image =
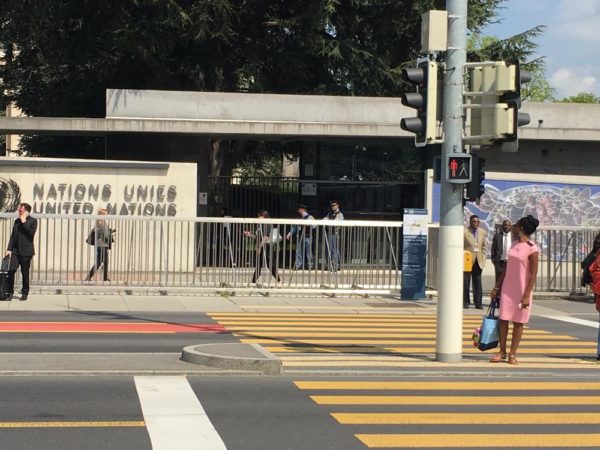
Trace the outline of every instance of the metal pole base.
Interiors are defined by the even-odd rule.
[[[458,363],[462,362],[462,354],[460,353],[453,353],[449,354],[443,353],[436,353],[436,359],[438,362],[447,363]]]

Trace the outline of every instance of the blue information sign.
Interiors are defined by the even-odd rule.
[[[403,221],[403,251],[401,285],[401,299],[415,300],[425,298],[426,270],[427,245],[428,237],[428,211],[425,209],[405,209]]]

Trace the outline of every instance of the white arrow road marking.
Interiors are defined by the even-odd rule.
[[[198,399],[184,376],[135,376],[135,383],[146,425],[154,450],[226,450],[226,446],[215,429]]]

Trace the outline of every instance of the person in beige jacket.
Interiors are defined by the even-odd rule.
[[[465,228],[464,235],[464,250],[471,253],[473,263],[471,272],[464,272],[464,287],[463,308],[468,309],[470,305],[470,286],[472,281],[474,302],[476,309],[483,309],[482,300],[483,295],[482,288],[481,274],[486,262],[487,248],[487,239],[486,232],[479,228],[480,222],[480,218],[475,215],[471,215],[469,223],[469,227]]]

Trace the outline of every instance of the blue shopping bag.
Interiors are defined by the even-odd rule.
[[[479,339],[478,350],[484,351],[496,348],[499,343],[499,321],[495,314],[498,303],[498,299],[492,301],[485,316],[483,318],[479,334]]]

